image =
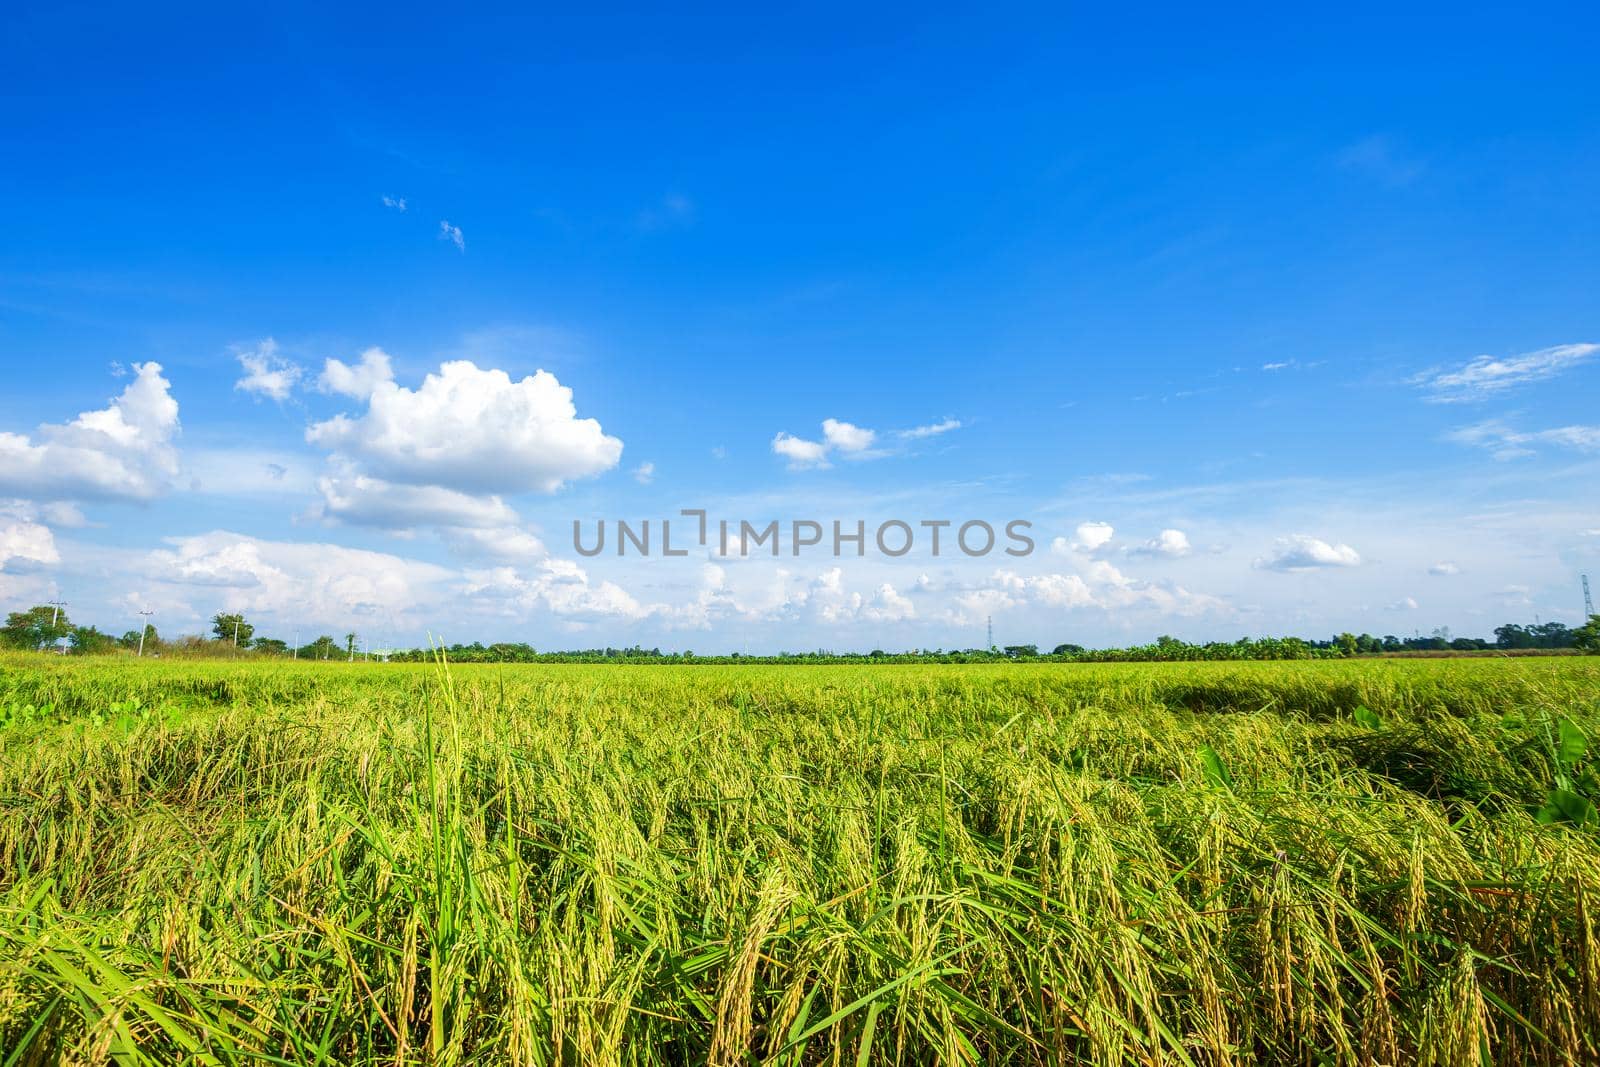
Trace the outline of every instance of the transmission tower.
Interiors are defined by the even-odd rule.
[[[994,645],[992,623],[992,616],[986,616],[986,630],[987,638],[986,647],[992,649]]]
[[[1581,582],[1584,600],[1584,605],[1585,621],[1596,614],[1590,590],[1589,580],[1587,575],[1581,575]]]

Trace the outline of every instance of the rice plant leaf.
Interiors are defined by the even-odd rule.
[[[1558,759],[1567,766],[1574,766],[1582,761],[1586,752],[1588,740],[1581,728],[1569,718],[1562,717],[1558,726]]]
[[[1203,745],[1199,751],[1204,778],[1207,784],[1215,788],[1222,788],[1230,791],[1234,790],[1234,782],[1226,766],[1216,751],[1210,745]]]

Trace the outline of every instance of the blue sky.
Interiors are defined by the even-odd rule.
[[[1586,7],[1362,10],[1284,21],[1280,10],[1147,9],[1136,18],[1044,8],[965,14],[851,7],[759,18],[743,10],[572,16],[276,7],[272,15],[37,5],[10,14],[0,53],[1,196],[10,207],[0,261],[0,603],[67,599],[75,618],[121,632],[148,606],[165,632],[195,631],[216,610],[243,610],[280,637],[356,629],[374,643],[519,638],[543,647],[634,643],[696,649],[978,645],[990,615],[999,640],[1107,644],[1173,634],[1487,632],[1504,620],[1579,620],[1578,573],[1600,570],[1600,334],[1599,110],[1590,49],[1599,19]],[[694,506],[733,520],[1028,519],[1039,544],[1031,557],[722,559],[581,558],[571,547],[572,520],[667,518]]]

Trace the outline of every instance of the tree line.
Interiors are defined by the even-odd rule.
[[[1032,644],[985,648],[852,652],[822,650],[753,656],[739,653],[698,655],[692,651],[668,652],[639,646],[540,651],[523,642],[453,644],[439,649],[416,649],[382,652],[382,659],[401,662],[424,662],[440,652],[454,662],[517,663],[736,663],[798,664],[907,662],[912,663],[973,663],[1011,661],[1099,662],[1293,660],[1405,653],[1447,653],[1569,649],[1600,654],[1600,614],[1573,629],[1561,623],[1505,624],[1493,630],[1493,639],[1454,637],[1443,627],[1426,637],[1340,633],[1323,641],[1289,637],[1243,638],[1233,642],[1190,643],[1167,635],[1141,646],[1095,649],[1064,642],[1047,652]],[[258,635],[255,626],[238,613],[219,613],[211,619],[210,636],[190,635],[165,640],[152,624],[114,636],[91,626],[75,626],[60,605],[37,605],[25,611],[10,613],[0,631],[0,646],[16,649],[52,651],[68,654],[105,654],[142,651],[143,655],[201,657],[239,655],[318,660],[352,660],[360,656],[357,634],[346,633],[342,641],[326,634],[296,648],[281,639]]]

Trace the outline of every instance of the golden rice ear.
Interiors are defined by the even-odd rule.
[[[470,663],[471,648],[436,650],[431,664],[0,656],[0,1046],[41,1062],[576,1063],[1379,1063],[1588,1063],[1600,1014],[1600,957],[1589,903],[1600,877],[1600,836],[1579,822],[1537,823],[1534,813],[1557,773],[1582,790],[1589,764],[1565,719],[1594,737],[1595,668],[1588,659],[1226,664],[1022,664],[784,667]],[[1370,707],[1382,728],[1352,720],[1354,706]]]

